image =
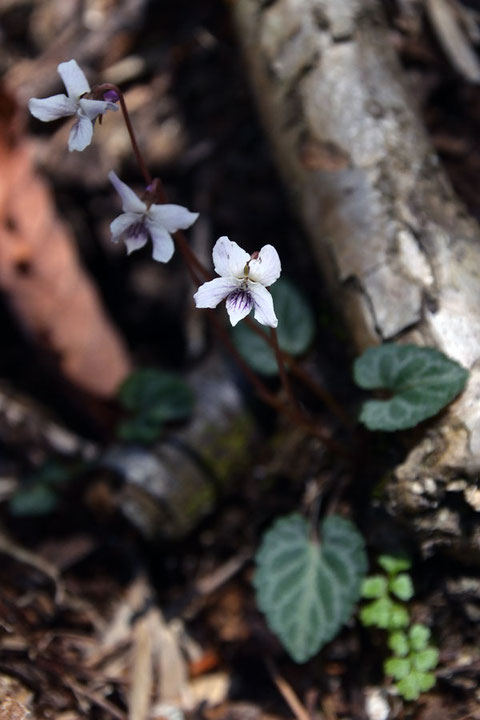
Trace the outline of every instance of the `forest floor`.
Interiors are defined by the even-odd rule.
[[[348,470],[315,439],[299,438],[263,407],[237,369],[227,363],[255,423],[249,456],[226,493],[181,537],[152,536],[147,491],[138,500],[142,511],[128,509],[118,475],[87,463],[93,452],[111,446],[120,411],[106,389],[101,400],[88,392],[92,369],[71,372],[63,365],[54,339],[56,324],[65,323],[72,336],[87,321],[79,309],[47,308],[48,292],[38,286],[27,261],[16,259],[19,277],[1,285],[0,316],[3,338],[0,362],[0,719],[152,718],[214,720],[256,720],[297,716],[298,720],[414,718],[420,720],[480,718],[479,678],[480,576],[476,567],[463,567],[448,557],[419,558],[411,541],[385,517],[374,491],[383,471],[404,453],[403,440],[389,446],[362,437],[364,452],[361,469]],[[109,353],[136,366],[158,367],[188,375],[208,359],[215,344],[190,299],[195,290],[177,256],[168,267],[152,262],[149,248],[127,257],[123,245],[111,244],[109,224],[121,208],[106,175],[111,168],[135,189],[142,183],[119,113],[106,117],[91,146],[83,153],[67,152],[68,123],[41,124],[28,116],[26,100],[60,92],[56,64],[75,57],[92,84],[111,81],[121,86],[151,172],[162,178],[169,200],[201,213],[201,220],[188,232],[193,248],[208,265],[213,241],[225,234],[252,252],[271,241],[279,249],[285,274],[299,287],[314,309],[318,325],[315,344],[306,358],[355,416],[359,398],[350,379],[351,353],[341,324],[327,303],[302,233],[288,204],[257,117],[230,18],[230,3],[217,0],[70,0],[3,0],[0,4],[0,153],[29,146],[28,173],[41,172],[56,216],[72,230],[81,265],[90,276],[109,317],[103,322],[120,337],[121,352],[97,340],[94,355],[105,359],[107,388]],[[412,552],[415,592],[411,616],[429,625],[441,654],[436,687],[415,703],[403,703],[382,675],[386,639],[352,621],[316,658],[301,666],[290,660],[269,630],[254,601],[252,558],[263,531],[278,515],[312,508],[327,486],[327,499],[353,518],[366,537],[372,564],[391,533]],[[385,0],[392,36],[435,147],[467,209],[480,220],[480,90],[452,68],[419,2]],[[44,494],[30,512],[13,513],[11,499],[29,476],[57,462],[73,467],[81,455],[84,467],[74,481],[61,486],[52,508],[41,510]],[[38,304],[45,304],[50,329],[32,340]],[[12,221],[2,200],[0,246]],[[15,176],[0,176],[0,199],[4,197]],[[335,421],[320,410],[321,424],[337,433]],[[40,262],[56,264],[39,248]],[[33,288],[26,302],[25,282]]]

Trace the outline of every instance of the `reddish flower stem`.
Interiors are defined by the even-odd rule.
[[[95,87],[94,90],[95,94],[99,93],[101,94],[109,90],[115,91],[118,95],[122,113],[127,130],[128,131],[132,147],[134,153],[139,167],[144,178],[147,186],[152,183],[152,178],[138,146],[136,138],[123,94],[119,88],[115,85],[110,83],[104,83]]]
[[[283,364],[282,354],[279,349],[275,331],[273,328],[271,334],[275,333],[273,340],[278,351],[277,360],[279,367],[283,369],[283,382],[289,401],[288,405],[284,404],[281,399],[269,391],[240,355],[227,332],[217,318],[214,310],[208,309],[209,317],[216,332],[239,366],[255,388],[260,398],[278,412],[286,416],[295,424],[301,427],[308,433],[316,437],[333,453],[345,459],[351,460],[351,453],[342,445],[336,441],[326,432],[303,416],[297,404],[288,381],[288,377]],[[197,260],[193,253],[185,253],[185,246],[190,250],[182,232],[178,231],[174,236],[178,243],[179,249],[183,256],[194,283],[200,284],[195,266],[191,263],[190,254]]]
[[[261,380],[250,368],[239,353],[228,334],[217,318],[214,310],[209,309],[209,318],[217,334],[241,368],[244,374],[250,381],[263,401],[277,409],[279,404],[276,396],[269,391]],[[198,286],[201,282],[197,274],[197,265],[199,262],[189,246],[181,231],[177,231],[174,236],[178,246],[193,280]],[[204,270],[203,265],[199,266]]]
[[[316,382],[294,359],[291,355],[279,349],[282,360],[288,365],[290,372],[299,378],[329,409],[332,413],[345,427],[352,428],[354,424],[349,416],[343,408],[328,391]],[[272,339],[258,325],[252,318],[246,316],[245,321],[252,331],[267,342],[272,347],[274,347]]]
[[[344,457],[349,457],[350,453],[326,433],[303,417],[290,385],[284,363],[287,363],[291,371],[311,389],[330,409],[343,422],[351,427],[350,419],[332,396],[297,365],[291,356],[280,350],[276,331],[272,327],[271,336],[261,330],[250,317],[245,319],[248,325],[274,349],[282,383],[288,399],[290,407],[284,405],[280,399],[269,391],[265,385],[250,368],[236,349],[228,334],[218,320],[213,310],[209,310],[209,316],[217,333],[252,384],[262,400],[318,438],[332,451]],[[124,120],[138,165],[147,186],[154,184],[155,197],[161,204],[168,201],[163,185],[159,179],[153,180],[139,148],[123,94],[116,84],[104,83],[94,88],[95,95],[100,96],[110,89],[117,93]],[[194,281],[200,285],[199,275],[206,281],[211,280],[213,276],[198,259],[191,249],[184,235],[180,230],[173,235]]]
[[[271,330],[271,337],[279,371],[281,382],[286,395],[293,410],[299,421],[302,419],[302,413],[291,387],[285,367],[281,351],[280,351],[276,329],[272,327]]]
[[[354,424],[343,408],[327,390],[321,386],[296,363],[293,357],[281,350],[278,345],[278,339],[275,331],[275,337],[269,335],[259,327],[252,318],[246,316],[245,321],[252,330],[272,347],[277,357],[277,361],[281,375],[282,382],[293,407],[299,409],[291,389],[285,369],[285,362],[288,366],[290,371],[299,378],[329,409],[332,413],[345,427],[352,428]],[[175,239],[188,265],[195,268],[207,282],[214,277],[203,265],[192,251],[183,233],[179,231],[175,235]],[[159,195],[165,203],[166,197],[163,189],[160,185]],[[196,282],[200,284],[197,278]]]

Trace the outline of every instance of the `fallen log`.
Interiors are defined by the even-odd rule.
[[[104,452],[100,459],[100,465],[114,471],[124,480],[117,501],[122,513],[150,540],[162,538],[178,539],[190,532],[214,509],[218,497],[226,493],[250,466],[251,449],[257,437],[257,429],[252,415],[248,413],[233,379],[218,354],[214,354],[187,377],[196,397],[194,413],[188,423],[177,429],[166,433],[151,449],[129,444],[115,444]]]
[[[470,382],[461,397],[438,419],[429,424],[403,463],[394,469],[386,491],[389,510],[413,530],[426,553],[440,545],[460,555],[480,559],[480,493],[477,480],[480,467],[480,229],[456,197],[433,149],[402,77],[402,71],[391,44],[381,6],[378,0],[235,0],[233,12],[260,113],[293,206],[305,228],[320,273],[345,318],[357,351],[387,341],[434,346],[470,369]]]
[[[68,463],[76,461],[89,468],[88,479],[81,474],[76,483],[85,482],[87,504],[96,509],[95,497],[108,495],[112,510],[120,512],[149,540],[181,538],[193,530],[214,508],[218,498],[224,496],[251,467],[254,447],[259,441],[259,432],[253,416],[248,412],[230,371],[217,353],[213,354],[187,377],[195,395],[195,405],[193,415],[188,422],[167,430],[154,445],[147,447],[129,443],[112,443],[106,447],[80,436],[53,417],[50,411],[37,402],[2,383],[0,387],[0,443],[13,452],[0,468],[5,476],[0,494],[0,500],[8,500],[22,485],[20,475],[24,468],[16,459],[19,455],[33,465],[53,457]],[[304,449],[306,441],[303,434],[294,439],[295,447]],[[105,471],[112,474],[107,489]]]

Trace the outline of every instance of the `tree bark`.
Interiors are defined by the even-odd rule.
[[[477,481],[480,464],[480,229],[455,196],[403,82],[402,72],[390,42],[380,3],[375,0],[235,0],[233,12],[265,128],[294,207],[306,229],[319,270],[345,318],[357,350],[387,341],[434,346],[471,370],[466,391],[441,417],[430,423],[402,465],[394,469],[387,491],[389,509],[413,529],[427,553],[439,545],[480,560],[480,492]]]

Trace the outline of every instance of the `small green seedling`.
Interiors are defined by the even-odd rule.
[[[423,624],[412,624],[408,610],[403,603],[410,601],[414,594],[413,584],[410,576],[406,571],[411,567],[408,558],[383,555],[378,558],[378,562],[386,574],[373,575],[365,579],[362,586],[362,597],[370,601],[361,609],[360,616],[361,622],[366,626],[374,626],[388,631],[388,646],[393,654],[384,661],[384,670],[387,675],[391,676],[398,691],[405,700],[417,700],[420,694],[432,688],[435,683],[435,676],[432,671],[438,663],[438,650],[429,644],[430,630]]]

